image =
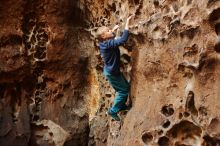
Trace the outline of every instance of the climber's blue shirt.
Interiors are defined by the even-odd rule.
[[[110,39],[106,41],[100,42],[99,44],[101,55],[104,60],[104,72],[107,73],[114,75],[116,75],[120,73],[120,51],[118,47],[123,44],[128,40],[129,32],[128,30],[124,30],[124,31],[121,37],[116,39]]]

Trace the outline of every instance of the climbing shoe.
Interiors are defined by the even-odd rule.
[[[129,111],[131,108],[131,106],[125,106],[121,108],[120,111]]]
[[[116,114],[118,113],[114,113],[109,110],[106,112],[108,116],[109,114],[112,118],[112,119],[116,121],[120,121],[120,119],[118,115]]]

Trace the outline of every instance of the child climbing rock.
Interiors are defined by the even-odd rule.
[[[128,97],[130,86],[128,82],[124,76],[120,71],[120,51],[118,47],[123,44],[128,40],[129,32],[129,22],[133,15],[129,17],[128,17],[126,21],[125,28],[123,32],[122,36],[116,39],[114,38],[115,36],[113,32],[120,26],[116,25],[112,30],[105,26],[98,28],[97,32],[97,36],[99,40],[99,44],[101,55],[104,61],[104,68],[103,72],[105,76],[108,80],[111,85],[115,90],[116,92],[116,96],[114,100],[114,102],[112,106],[107,112],[107,114],[111,116],[114,120],[119,121],[120,121],[120,119],[118,115],[118,112],[122,110],[128,110],[131,108],[130,107],[126,105],[126,102]]]

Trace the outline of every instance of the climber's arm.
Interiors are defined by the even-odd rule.
[[[129,32],[129,25],[130,19],[135,15],[132,15],[128,17],[126,21],[125,27],[125,31],[124,29],[122,36],[116,39],[113,39],[109,41],[109,47],[114,48],[123,44],[128,40]]]
[[[109,40],[109,47],[114,48],[123,44],[128,40],[129,32],[129,31],[125,29],[121,37],[117,38],[118,39],[113,39]]]
[[[130,19],[134,17],[134,15],[132,15],[128,17],[126,21],[125,28],[125,30],[129,30],[129,25]]]

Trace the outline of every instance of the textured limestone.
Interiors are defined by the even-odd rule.
[[[86,31],[81,27],[85,24],[79,8],[76,1],[50,1],[44,0],[30,1],[32,0],[22,1],[13,0],[7,1],[4,0],[0,2],[0,50],[1,54],[0,61],[0,110],[0,130],[0,146],[30,145],[37,146],[47,145],[52,146],[87,145],[88,141],[89,121],[89,109],[86,105],[87,99],[90,95],[90,79],[92,75],[90,75],[90,63],[91,53],[93,49],[93,43],[89,37],[90,33]],[[78,21],[75,20],[82,19]]]
[[[169,145],[220,145],[219,114],[219,107],[218,100],[219,94],[218,87],[220,82],[219,75],[219,47],[220,1],[214,1],[180,0],[177,1],[163,0],[153,0],[149,1],[143,0],[132,0],[128,1],[104,1],[101,3],[88,6],[103,8],[94,10],[98,15],[94,15],[100,22],[93,21],[94,29],[100,25],[104,25],[120,23],[123,30],[123,22],[129,14],[136,14],[131,27],[131,35],[129,41],[123,48],[127,49],[131,53],[125,53],[129,58],[130,62],[128,62],[130,70],[124,70],[125,74],[131,78],[131,96],[133,103],[133,107],[129,113],[123,119],[121,123],[109,122],[109,129],[107,145],[136,145],[158,145],[162,146]],[[209,127],[215,127],[211,131]],[[122,54],[122,62],[124,60]],[[104,20],[110,20],[110,22]],[[112,13],[112,15],[107,14]]]

